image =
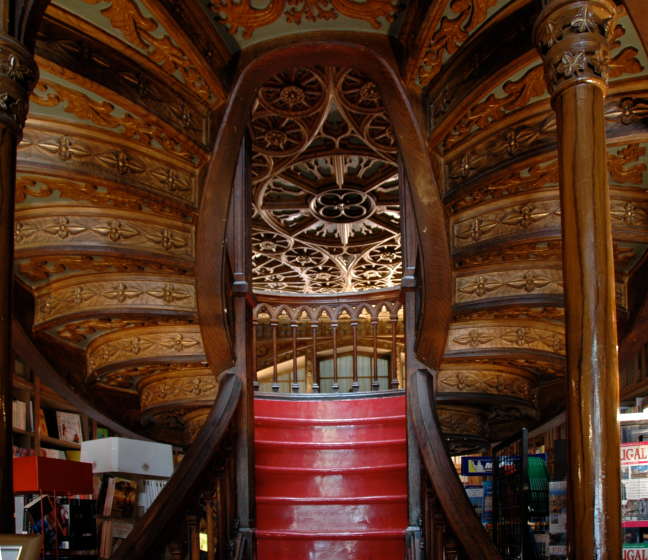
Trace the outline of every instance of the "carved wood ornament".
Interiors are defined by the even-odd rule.
[[[235,35],[241,30],[243,39],[249,39],[258,28],[274,24],[283,14],[286,22],[298,25],[305,21],[324,21],[336,19],[340,15],[365,21],[375,29],[379,29],[383,24],[381,19],[387,22],[392,22],[399,5],[393,0],[368,0],[364,2],[353,0],[272,0],[263,8],[259,8],[250,0],[243,0],[239,3],[232,0],[225,0],[221,2],[210,4],[210,8],[220,17],[228,28],[230,33]]]
[[[250,125],[253,147],[252,164],[253,200],[254,210],[252,232],[254,288],[274,292],[315,293],[349,292],[398,286],[401,276],[399,178],[396,162],[396,140],[376,85],[356,71],[327,67],[323,68],[298,68],[275,76],[263,84],[259,90]]]

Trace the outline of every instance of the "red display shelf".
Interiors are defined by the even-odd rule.
[[[27,456],[13,458],[13,479],[14,493],[18,494],[25,493],[32,493],[51,494],[61,496],[65,495],[88,494],[93,493],[92,472],[92,464],[44,457]]]

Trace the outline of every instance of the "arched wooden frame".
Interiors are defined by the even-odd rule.
[[[199,316],[204,345],[210,366],[217,376],[232,365],[233,355],[226,329],[224,311],[226,298],[220,281],[224,271],[223,255],[213,250],[224,237],[237,160],[246,126],[251,116],[251,109],[258,88],[273,75],[297,66],[326,65],[357,68],[378,85],[389,118],[395,131],[412,195],[422,266],[422,303],[416,343],[416,353],[421,361],[431,367],[438,367],[445,345],[451,313],[451,264],[445,217],[424,136],[422,121],[410,100],[400,78],[397,65],[387,39],[369,34],[355,34],[338,39],[299,38],[298,42],[259,53],[242,63],[230,95],[209,167],[202,196],[197,233],[196,284]]]

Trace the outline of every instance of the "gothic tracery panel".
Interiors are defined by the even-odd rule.
[[[397,147],[394,133],[387,117],[377,85],[355,71],[326,68],[299,68],[274,76],[260,88],[249,128],[252,139],[253,211],[253,260],[255,289],[274,292],[313,293],[347,292],[392,287],[400,283],[401,271],[399,180],[396,157]]]

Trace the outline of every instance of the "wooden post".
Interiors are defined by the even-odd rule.
[[[397,312],[395,310],[390,318],[391,324],[391,352],[389,376],[389,389],[399,389],[399,384],[397,374],[397,325],[398,321]]]
[[[311,323],[312,341],[312,370],[313,376],[312,393],[319,393],[320,389],[320,384],[319,367],[317,355],[317,342],[318,324],[315,320]]]
[[[427,478],[422,477],[424,470],[414,427],[412,395],[414,384],[411,380],[418,370],[424,366],[417,359],[415,350],[416,328],[416,303],[418,286],[416,265],[418,252],[416,224],[407,174],[402,161],[399,161],[401,178],[400,184],[401,230],[403,257],[403,276],[401,285],[404,301],[405,379],[407,394],[407,445],[408,467],[408,524],[406,536],[408,560],[422,560],[424,556],[423,545],[427,528],[428,545],[441,542],[438,535],[432,530],[434,515],[425,511],[425,506],[431,503]],[[398,388],[395,372],[396,348],[396,330],[398,314],[398,307],[394,306],[392,317],[392,352],[388,383],[388,388]],[[374,360],[377,368],[377,340],[378,314],[374,331]],[[437,544],[437,555],[434,554],[434,547],[427,551],[427,558],[441,558]],[[428,496],[423,503],[423,496]],[[377,382],[377,371],[375,377]]]
[[[378,378],[378,321],[377,317],[371,321],[372,331],[373,350],[372,361],[372,377],[371,390],[379,390],[380,386]]]
[[[297,344],[297,330],[298,324],[296,319],[291,323],[292,345],[292,360],[293,364],[292,379],[292,384],[291,388],[293,393],[298,393],[299,391],[298,367]]]
[[[557,118],[562,216],[568,374],[569,503],[570,558],[580,560],[621,558],[619,427],[617,417],[619,402],[619,383],[616,328],[615,283],[610,216],[604,112],[609,57],[608,39],[614,27],[615,6],[611,0],[548,0],[536,23],[534,36],[545,65],[545,74]]]
[[[217,513],[214,507],[214,496],[212,495],[207,497],[205,508],[206,527],[207,539],[207,560],[216,560],[216,547],[215,538],[216,532],[215,521]]]
[[[257,336],[258,322],[257,318],[253,317],[252,324],[252,346],[253,350],[251,354],[251,369],[253,376],[253,387],[254,391],[258,391],[259,389],[258,373],[257,368]]]
[[[280,387],[278,381],[278,366],[277,343],[277,329],[278,323],[273,319],[270,324],[271,325],[272,339],[272,363],[273,367],[272,386],[272,392],[278,392]]]
[[[355,392],[359,391],[358,364],[358,342],[357,331],[358,321],[351,321],[352,333],[352,380],[351,391]]]
[[[331,386],[331,391],[336,393],[339,389],[338,374],[338,360],[337,337],[337,326],[338,328],[337,319],[331,324],[333,345],[333,382]]]
[[[200,560],[199,535],[199,519],[196,514],[186,515],[186,521],[189,546],[189,560]]]
[[[254,486],[254,385],[255,373],[252,369],[253,360],[252,355],[256,350],[252,345],[252,313],[254,305],[251,283],[251,190],[249,184],[249,162],[247,142],[243,141],[241,147],[234,183],[232,206],[234,218],[233,224],[235,243],[233,274],[234,315],[235,319],[234,336],[235,343],[236,373],[242,382],[243,390],[238,411],[238,425],[236,447],[236,462],[233,475],[234,479],[229,486],[235,492],[236,516],[239,534],[246,536],[253,534],[255,513]],[[276,361],[276,327],[273,331],[274,352]]]
[[[13,355],[11,341],[11,325],[13,273],[13,257],[14,201],[16,162],[16,145],[20,139],[28,108],[29,95],[39,75],[31,54],[23,45],[6,34],[10,29],[9,6],[5,6],[0,29],[0,261],[2,268],[0,275],[0,533],[14,533],[15,529],[13,516],[14,506],[12,472],[12,393]],[[20,12],[29,8],[23,7]]]
[[[34,375],[33,387],[34,387],[33,413],[34,433],[34,452],[36,456],[40,456],[41,443],[40,422],[41,400],[41,381],[39,375]]]

